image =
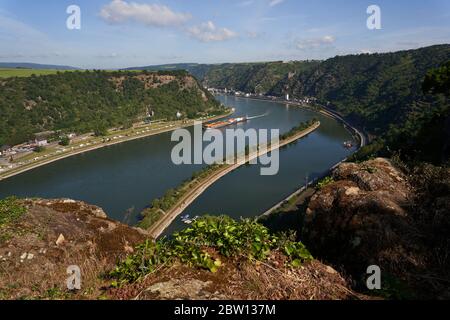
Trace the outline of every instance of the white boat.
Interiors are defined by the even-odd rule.
[[[200,216],[195,216],[195,217],[191,219],[190,216],[191,215],[183,215],[185,216],[181,216],[181,221],[186,224],[191,224],[196,221],[199,217]]]

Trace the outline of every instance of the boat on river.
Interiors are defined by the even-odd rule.
[[[181,221],[186,224],[191,224],[196,221],[199,217],[200,216],[195,216],[194,218],[190,218],[190,214],[189,216],[188,214],[186,215],[181,216]]]
[[[345,141],[343,144],[344,147],[348,149],[352,148],[353,146],[353,145],[352,141]]]
[[[226,120],[209,123],[203,125],[203,128],[207,130],[220,128],[235,124],[243,122],[246,122],[248,119],[248,117],[239,117],[237,118],[231,118]]]

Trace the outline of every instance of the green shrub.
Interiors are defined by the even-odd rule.
[[[287,256],[289,265],[296,267],[302,263],[313,259],[310,253],[302,243],[293,241],[281,235],[271,235],[267,228],[253,220],[247,219],[238,222],[226,216],[216,217],[205,216],[195,221],[189,228],[174,234],[171,239],[162,239],[155,242],[147,241],[137,247],[135,253],[119,263],[110,274],[114,280],[112,286],[118,286],[124,283],[135,281],[156,270],[159,266],[177,261],[192,267],[199,267],[215,273],[222,264],[220,257],[234,258],[245,257],[251,260],[265,261],[269,256],[271,251],[275,250]]]
[[[38,146],[34,148],[34,152],[41,153],[45,151],[47,149],[43,146]]]
[[[143,215],[143,219],[139,222],[139,227],[144,229],[148,229],[149,228],[161,218],[163,214],[160,209],[150,208],[144,210],[141,214]]]
[[[0,200],[0,227],[7,224],[15,221],[21,217],[26,211],[26,209],[20,202],[16,197],[9,197],[2,200]]]
[[[69,146],[70,142],[71,142],[69,137],[65,136],[63,136],[60,141],[59,144],[62,146]]]
[[[319,190],[330,184],[334,182],[334,179],[330,176],[328,176],[324,178],[318,182],[316,188]]]

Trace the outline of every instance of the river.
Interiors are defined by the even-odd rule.
[[[194,172],[201,169],[203,165],[173,165],[170,156],[175,142],[170,141],[170,132],[111,146],[60,160],[7,179],[0,182],[0,198],[12,195],[23,197],[68,198],[84,201],[102,207],[111,218],[134,225],[139,219],[139,212],[154,199],[163,195],[168,188],[173,188],[192,176]],[[236,218],[256,216],[268,209],[304,184],[306,176],[313,179],[350,154],[355,150],[343,148],[343,141],[352,140],[351,134],[336,120],[306,109],[273,102],[226,96],[218,96],[219,101],[237,110],[233,116],[245,116],[266,115],[235,126],[245,129],[250,128],[279,129],[281,134],[286,132],[303,121],[318,118],[321,122],[320,128],[306,137],[280,151],[280,170],[276,176],[260,176],[260,165],[249,165],[241,167],[220,180],[208,189],[188,207],[184,213],[193,216],[205,214],[226,214]],[[166,232],[170,233],[185,226],[178,217]]]

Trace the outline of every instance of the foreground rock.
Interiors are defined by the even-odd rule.
[[[102,284],[99,274],[111,269],[118,259],[133,250],[134,245],[145,240],[146,234],[142,231],[108,219],[102,209],[82,202],[76,202],[72,200],[26,200],[22,202],[27,209],[25,213],[20,219],[2,228],[2,233],[9,235],[0,241],[0,298],[56,298],[75,297],[68,295],[66,282],[68,266],[75,265],[80,266],[83,290],[77,294],[88,297],[95,295]]]
[[[317,261],[310,262],[299,268],[286,268],[269,262],[261,264],[250,262],[247,258],[240,261],[228,261],[215,273],[204,270],[190,268],[182,265],[176,265],[169,268],[165,268],[149,276],[143,281],[117,289],[113,289],[109,293],[114,299],[153,300],[171,300],[175,299],[198,300],[329,300],[369,299],[368,297],[357,293],[349,289],[349,284],[336,270]]]
[[[420,206],[415,189],[407,177],[387,160],[379,158],[361,164],[343,163],[332,174],[334,182],[322,188],[311,197],[307,210],[302,234],[307,245],[314,255],[321,257],[335,265],[343,268],[363,285],[367,276],[366,271],[368,266],[377,265],[381,268],[385,286],[389,286],[389,279],[393,277],[402,281],[415,288],[415,295],[430,298],[433,293],[439,297],[447,294],[445,288],[448,284],[444,265],[448,264],[448,260],[439,262],[434,255],[434,244],[427,241],[433,237],[431,229],[427,230],[417,213]],[[436,214],[432,215],[434,225],[439,219],[441,227],[449,216],[449,212],[444,213],[441,205],[440,210],[430,207]],[[444,204],[448,197],[439,198],[438,203]],[[438,283],[431,284],[427,279],[438,279]],[[428,200],[433,197],[427,194]],[[440,258],[446,258],[441,253]]]
[[[27,210],[15,219],[0,225],[0,232],[9,236],[0,238],[0,299],[207,299],[365,299],[366,297],[350,290],[347,281],[334,269],[317,261],[309,262],[298,268],[287,267],[276,251],[266,263],[258,263],[245,258],[238,260],[228,260],[223,257],[223,265],[216,273],[180,264],[164,266],[137,282],[115,289],[110,286],[112,280],[103,276],[113,269],[119,259],[123,259],[132,252],[135,245],[144,242],[148,236],[144,231],[108,219],[101,208],[72,200],[17,200]],[[79,266],[81,273],[81,290],[71,291],[67,289],[67,268],[74,265]]]

